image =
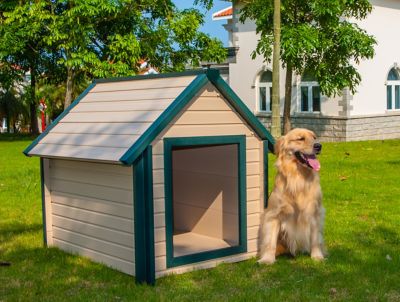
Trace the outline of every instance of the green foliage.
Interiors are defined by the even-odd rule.
[[[189,66],[199,66],[201,61],[213,61],[220,62],[225,59],[226,54],[221,42],[199,31],[204,18],[198,9],[178,10],[171,0],[69,0],[38,0],[36,1],[4,1],[0,3],[0,61],[20,66],[24,72],[30,70],[41,85],[66,86],[66,96],[71,94],[75,84],[95,78],[116,77],[136,74],[138,70],[138,60],[143,59],[148,61],[161,72],[182,70]],[[197,4],[207,8],[213,3],[209,0],[197,0]]]
[[[355,1],[351,0],[282,0],[281,59],[284,64],[290,64],[295,72],[301,74],[306,70],[313,71],[321,87],[322,92],[327,95],[333,95],[339,93],[347,87],[354,93],[361,80],[360,75],[354,65],[362,60],[372,58],[374,54],[373,47],[376,43],[375,39],[354,23],[354,19],[364,19],[370,12],[372,7],[368,0]],[[252,0],[247,3],[242,11],[241,21],[248,19],[255,20],[258,32],[261,36],[256,49],[252,54],[253,58],[257,55],[263,55],[267,62],[271,60],[273,33],[273,10],[272,1]]]

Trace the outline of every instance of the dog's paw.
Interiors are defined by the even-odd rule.
[[[258,261],[259,264],[265,264],[270,265],[274,263],[275,261],[275,256],[271,255],[266,255],[264,256],[260,259]]]
[[[317,261],[323,261],[325,258],[321,250],[317,249],[319,250],[313,250],[311,254],[311,258]]]

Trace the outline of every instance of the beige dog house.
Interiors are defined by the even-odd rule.
[[[23,152],[29,156],[41,156],[44,238],[47,245],[85,256],[136,277],[136,281],[154,283],[156,277],[214,266],[223,261],[240,261],[256,255],[258,248],[259,219],[266,201],[267,164],[266,155],[273,143],[273,138],[214,69],[173,74],[154,75],[96,81],[40,136]]]

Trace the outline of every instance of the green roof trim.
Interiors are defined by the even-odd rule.
[[[226,82],[219,75],[216,75],[217,70],[211,70],[213,71],[209,77],[210,80],[222,94],[239,113],[254,130],[261,139],[268,141],[268,149],[273,153],[274,149],[275,140],[266,128],[241,100]]]
[[[45,130],[45,131],[40,134],[23,152],[26,156],[29,156],[29,153],[50,131],[52,129],[58,124],[60,120],[66,116],[86,95],[95,87],[96,83],[91,83],[88,87],[88,88],[83,91],[74,102],[57,117]]]
[[[140,155],[146,148],[173,119],[192,99],[197,93],[202,88],[208,83],[208,78],[204,73],[199,75],[195,78],[160,116],[153,123],[127,151],[120,159],[121,162],[127,165],[131,165]]]
[[[217,89],[251,127],[262,140],[268,141],[268,148],[273,152],[275,140],[264,126],[253,114],[223,79],[221,78],[219,70],[215,69],[199,69],[184,72],[144,75],[122,78],[100,79],[96,80],[63,112],[47,127],[45,131],[34,140],[23,152],[28,157],[30,152],[66,115],[99,83],[139,80],[197,75],[194,79],[169,106],[125,153],[118,161],[126,165],[132,165],[137,158],[144,152],[147,147],[165,128],[207,83],[212,83]]]
[[[251,112],[247,107],[220,76],[220,72],[216,69],[209,69],[205,70],[202,70],[198,75],[172,103],[127,151],[120,159],[121,162],[126,165],[131,165],[140,155],[146,148],[159,134],[207,83],[211,82],[238,112],[253,129],[262,140],[267,140],[269,148],[272,152],[275,141],[272,136],[264,126]]]

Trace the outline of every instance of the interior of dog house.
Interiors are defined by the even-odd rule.
[[[95,80],[24,152],[26,156],[40,156],[42,191],[44,241],[47,246],[54,246],[71,253],[81,255],[136,277],[137,282],[154,283],[156,278],[169,274],[213,267],[219,263],[244,260],[257,255],[260,219],[267,197],[267,152],[273,149],[274,141],[270,134],[221,77],[218,70],[208,69],[185,72]]]

